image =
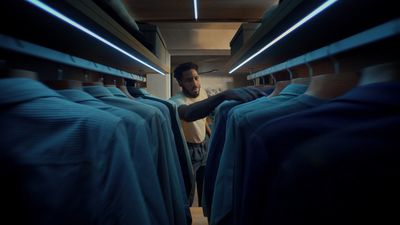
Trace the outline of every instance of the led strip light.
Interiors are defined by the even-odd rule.
[[[197,0],[193,0],[194,10],[194,15],[196,21],[198,18],[198,11],[197,4]]]
[[[107,45],[113,48],[132,59],[144,65],[162,75],[166,75],[164,73],[152,66],[143,61],[117,46],[104,38],[95,33],[69,18],[65,16],[59,12],[49,6],[38,0],[26,0],[26,1],[43,10],[50,14],[80,30],[93,37]]]
[[[287,30],[281,34],[262,48],[245,60],[237,66],[231,70],[230,69],[229,74],[233,73],[235,71],[248,62],[272,46],[287,35],[317,15],[321,12],[326,9],[334,3],[338,1],[339,0],[328,0],[313,11],[305,17],[299,21]]]

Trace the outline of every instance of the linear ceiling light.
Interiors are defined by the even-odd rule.
[[[65,16],[59,12],[40,1],[38,0],[25,0],[28,2],[47,12],[56,17],[69,24],[91,36],[104,43],[120,52],[125,55],[155,71],[162,75],[166,75],[164,73],[143,61],[124,50],[112,43],[100,36],[90,30],[86,28],[74,21]]]
[[[198,13],[197,4],[197,0],[193,0],[194,10],[194,15],[196,21],[198,18]]]
[[[294,25],[284,32],[277,37],[269,43],[252,55],[237,66],[230,71],[229,72],[230,75],[232,73],[245,64],[261,53],[269,48],[277,42],[296,29],[311,19],[334,3],[338,1],[339,0],[328,0],[313,11]]]

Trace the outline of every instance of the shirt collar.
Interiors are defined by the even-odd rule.
[[[106,87],[113,95],[119,97],[123,97],[127,98],[127,96],[118,88],[111,86],[107,87]]]
[[[302,94],[306,91],[308,86],[303,84],[290,84],[282,90],[279,95],[290,95],[290,96],[294,95],[296,96]]]
[[[92,101],[100,101],[82,90],[74,89],[65,89],[56,91],[67,99],[74,102],[81,103],[79,102]]]
[[[105,97],[114,97],[113,95],[106,87],[102,86],[85,86],[84,85],[83,90],[88,93],[94,97],[98,98]]]
[[[55,97],[64,98],[46,86],[35,80],[27,78],[2,78],[0,81],[0,88],[1,92],[0,99],[0,104],[16,103],[44,97]]]
[[[331,101],[345,101],[347,102],[352,101],[361,103],[381,105],[391,107],[396,106],[400,106],[400,82],[384,82],[380,83],[377,83],[365,85],[358,86],[354,88],[345,94]]]

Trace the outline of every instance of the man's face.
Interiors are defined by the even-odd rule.
[[[179,81],[179,84],[182,88],[184,94],[189,97],[194,98],[198,96],[199,96],[201,84],[200,83],[200,78],[196,70],[194,69],[189,69],[191,70],[184,71],[182,74],[182,79],[183,80]]]

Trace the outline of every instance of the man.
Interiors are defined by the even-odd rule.
[[[211,131],[208,127],[206,120],[206,117],[221,103],[225,100],[236,100],[246,102],[263,95],[263,92],[255,88],[244,88],[228,90],[210,97],[208,97],[206,93],[201,87],[200,78],[198,74],[198,66],[191,62],[187,62],[176,67],[174,71],[174,76],[182,89],[182,91],[178,93],[170,99],[176,103],[177,103],[179,116],[182,122],[183,131],[187,142],[192,163],[195,180],[197,184],[197,189],[199,206],[201,206],[202,193],[203,187],[204,170],[207,159],[207,141]],[[190,205],[192,205],[194,197],[194,184],[189,199]]]

